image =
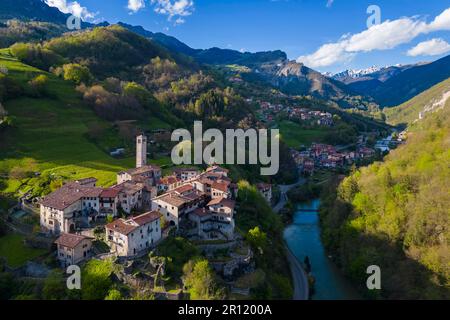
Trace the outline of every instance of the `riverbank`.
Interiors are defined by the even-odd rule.
[[[286,256],[289,262],[292,276],[293,283],[294,287],[293,300],[309,300],[309,288],[308,279],[306,273],[301,265],[294,255],[291,251],[286,242],[284,245],[286,253]],[[299,179],[296,183],[289,185],[279,185],[280,193],[280,197],[278,203],[273,206],[272,208],[274,212],[279,213],[286,205],[288,201],[287,193],[292,189],[301,185],[307,181],[303,178],[299,178]]]
[[[351,300],[360,299],[359,295],[349,282],[341,273],[328,256],[322,242],[318,210],[320,206],[320,199],[313,199],[313,200],[296,204],[292,223],[285,229],[284,236],[285,241],[292,255],[299,265],[307,258],[311,266],[311,275],[315,278],[314,287],[314,291],[311,295],[311,299],[316,300]]]
[[[291,251],[287,244],[285,245],[287,256],[290,265],[293,281],[294,279],[294,289],[293,300],[309,300],[309,290],[310,292],[308,280],[306,273],[296,257]]]

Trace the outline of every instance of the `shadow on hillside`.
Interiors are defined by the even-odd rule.
[[[358,289],[365,297],[379,299],[399,300],[408,299],[416,300],[429,299],[450,299],[450,290],[446,289],[445,285],[446,279],[439,277],[417,261],[405,255],[401,245],[397,243],[393,243],[386,238],[363,235],[354,229],[349,229],[341,241],[340,246],[340,258],[337,262],[342,268],[345,274],[350,277],[352,281]],[[367,267],[372,265],[380,266],[381,272],[381,290],[368,290],[366,284],[367,279],[371,275],[366,273]]]

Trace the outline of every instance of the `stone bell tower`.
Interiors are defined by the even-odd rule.
[[[147,138],[144,134],[137,136],[136,141],[136,168],[139,168],[146,165],[147,163]]]

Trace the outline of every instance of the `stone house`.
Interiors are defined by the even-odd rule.
[[[126,220],[121,218],[114,221],[106,225],[106,240],[111,249],[117,256],[130,257],[134,256],[153,247],[158,243],[162,236],[160,223],[161,213],[158,211],[152,211]]]
[[[90,238],[82,235],[74,234],[62,233],[55,242],[57,246],[57,259],[60,263],[63,268],[65,268],[71,265],[76,265],[90,257],[92,253],[91,251],[93,238]]]
[[[195,223],[195,235],[201,239],[218,239],[229,240],[233,238],[235,225],[234,219],[235,209],[235,201],[224,198],[217,198],[211,200],[205,207],[197,209],[189,215],[189,220]]]
[[[89,226],[89,223],[96,219],[99,213],[100,205],[100,195],[104,189],[83,185],[76,182],[71,182],[64,185],[59,189],[44,197],[40,202],[40,224],[43,229],[53,234],[67,233],[74,232],[79,227]]]
[[[181,220],[184,216],[200,207],[205,203],[206,195],[202,192],[192,187],[185,188],[184,186],[152,199],[152,210],[159,210],[163,215],[165,220],[174,226],[178,226]]]
[[[128,181],[133,181],[145,184],[151,186],[156,186],[156,182],[160,179],[162,175],[162,171],[160,167],[152,165],[145,165],[139,168],[135,168],[125,171],[119,172],[117,175],[117,183],[118,185]]]
[[[173,174],[179,179],[183,181],[188,181],[194,179],[200,175],[200,171],[198,169],[194,168],[177,168],[173,170]]]

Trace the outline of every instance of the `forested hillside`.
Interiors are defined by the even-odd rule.
[[[446,107],[434,113],[425,114],[425,119],[410,125],[407,143],[392,152],[382,164],[378,162],[354,172],[340,183],[336,192],[332,186],[325,192],[321,218],[324,230],[323,239],[330,252],[336,257],[336,261],[344,271],[367,296],[379,298],[402,299],[450,299],[450,254],[448,245],[450,238],[449,230],[450,206],[450,123],[449,102]],[[365,286],[367,277],[366,268],[371,265],[379,265],[382,273],[382,290],[369,291]],[[411,105],[420,104],[424,96],[419,96],[408,103]]]
[[[64,26],[47,22],[38,22],[36,21],[26,22],[18,20],[10,20],[5,22],[0,22],[0,48],[5,48],[17,42],[36,42],[49,39],[60,35],[67,30],[65,30]]]
[[[418,119],[421,112],[424,114],[435,109],[443,106],[448,98],[447,96],[450,92],[450,78],[436,85],[412,99],[395,108],[388,108],[383,111],[386,114],[387,122],[393,125],[405,124],[409,124]]]

